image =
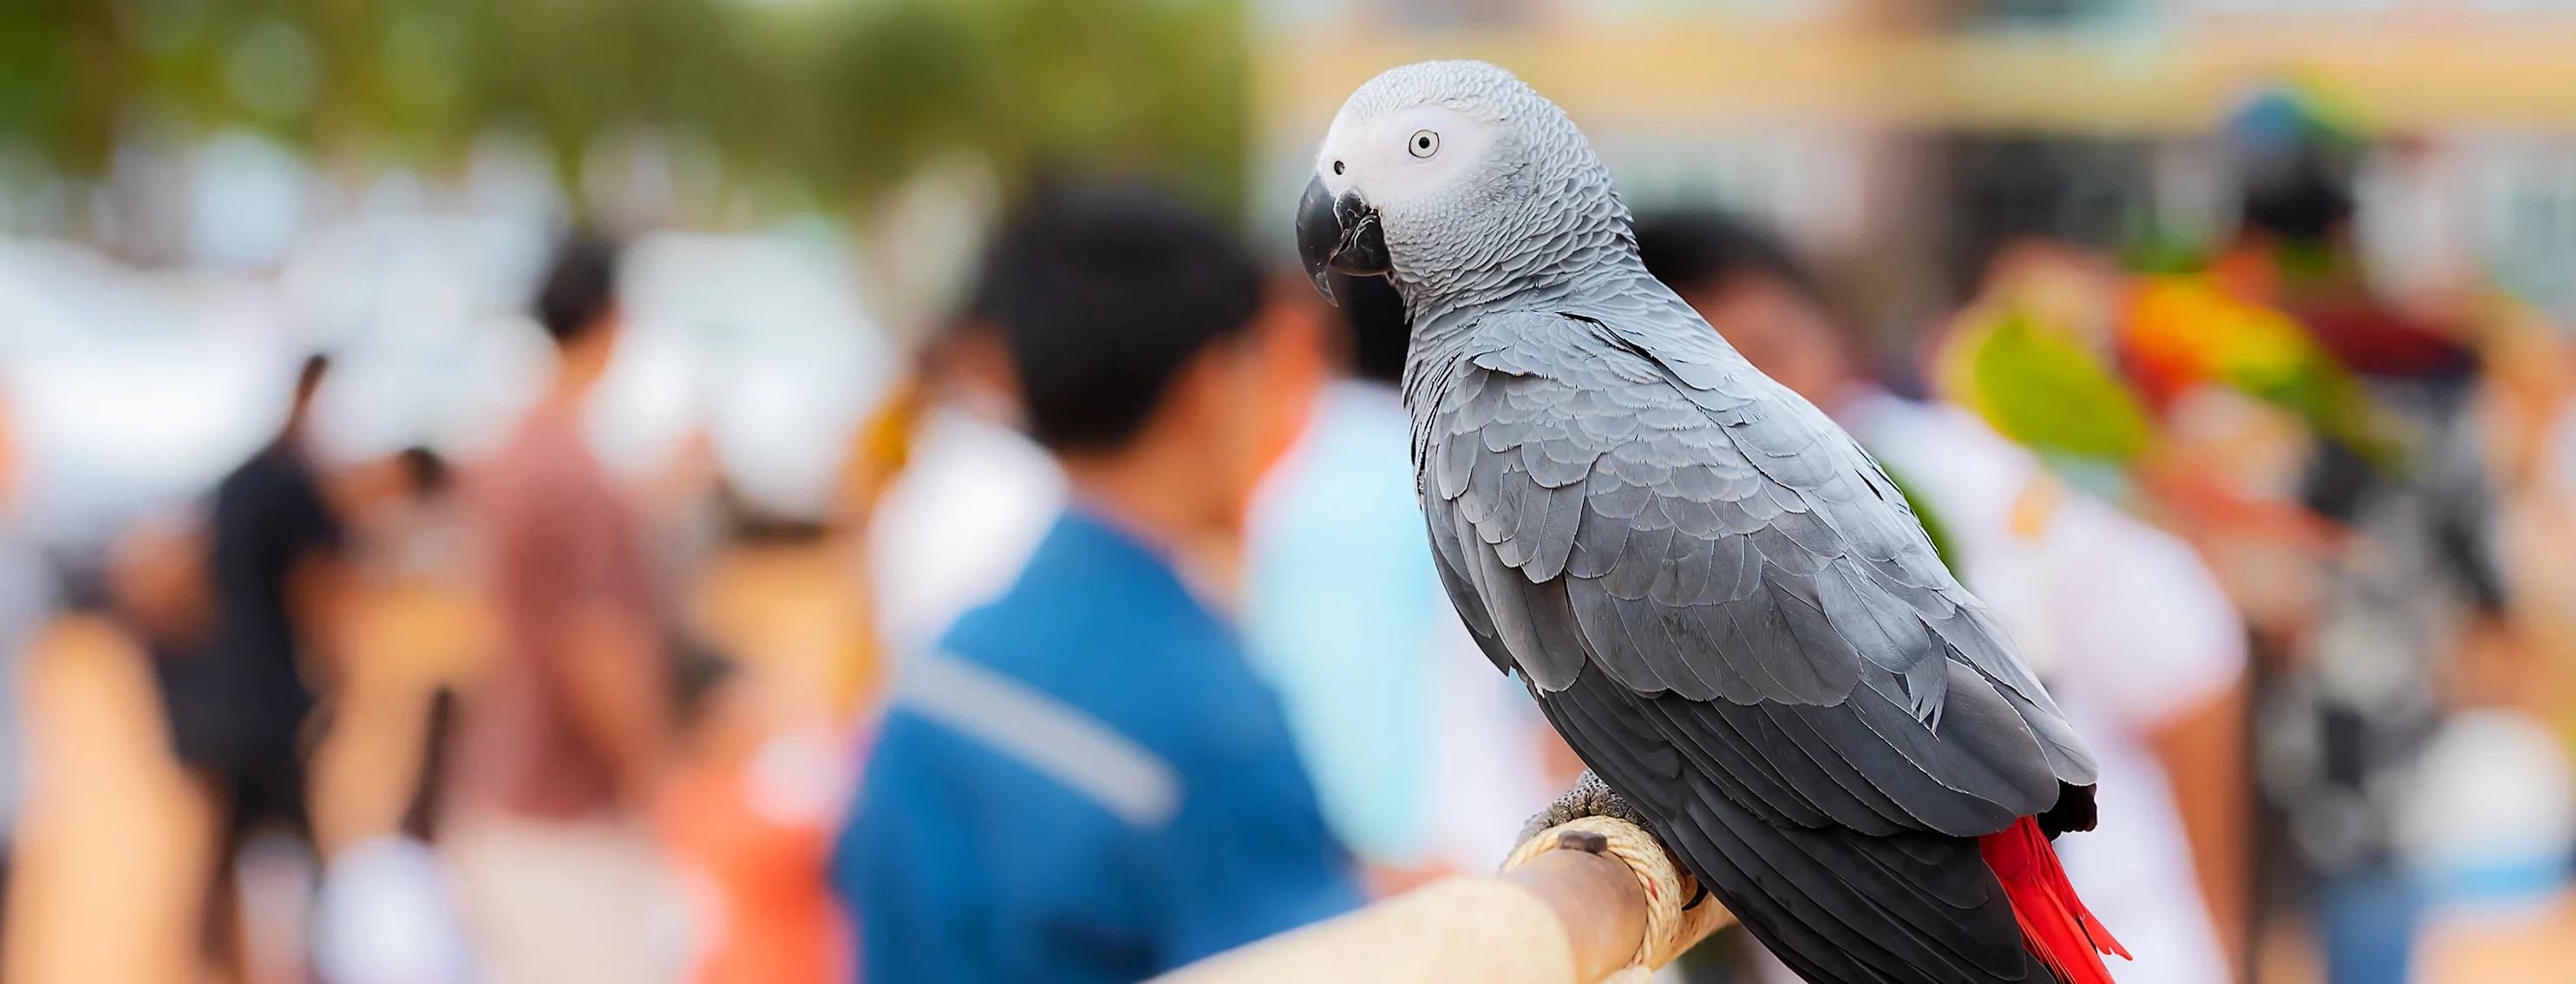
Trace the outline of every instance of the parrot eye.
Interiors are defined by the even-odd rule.
[[[1439,145],[1439,136],[1436,132],[1428,130],[1420,130],[1413,134],[1408,145],[1410,153],[1417,158],[1429,158],[1437,152]]]
[[[1332,166],[1334,174],[1339,175],[1343,174],[1345,169],[1344,161],[1339,160],[1335,160]]]

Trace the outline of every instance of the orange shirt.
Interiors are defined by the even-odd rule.
[[[824,879],[831,842],[831,816],[795,801],[810,799],[815,788],[842,785],[808,775],[816,769],[799,738],[785,736],[735,760],[689,768],[664,788],[657,817],[663,841],[691,882],[702,936],[700,953],[688,979],[695,984],[834,984],[848,979],[849,960],[843,919]]]

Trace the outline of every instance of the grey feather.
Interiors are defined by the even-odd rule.
[[[1686,699],[1839,708],[1859,726],[1831,745],[1887,795],[1972,791],[1986,806],[1921,809],[1951,825],[2007,807],[2046,808],[2059,778],[2090,780],[2091,760],[1997,627],[1943,569],[1900,499],[1869,491],[1876,466],[1813,408],[1781,391],[1745,398],[1747,425],[1720,427],[1644,336],[1688,337],[1696,318],[1676,303],[1660,330],[1600,321],[1629,344],[1604,345],[1593,323],[1551,314],[1493,313],[1475,335],[1483,356],[1453,364],[1449,372],[1494,375],[1502,365],[1531,374],[1459,387],[1484,394],[1430,420],[1430,458],[1443,473],[1469,476],[1445,509],[1456,513],[1474,602],[1492,611],[1496,637],[1542,694],[1563,689],[1589,661],[1639,693],[1670,693]],[[1577,415],[1617,414],[1634,405],[1659,411],[1629,414],[1650,427],[1621,442]],[[1509,421],[1511,440],[1495,440],[1473,414],[1517,415],[1532,406],[1552,409]],[[1721,347],[1677,341],[1673,348],[1715,363],[1733,356]],[[1538,474],[1540,469],[1589,458],[1585,475]],[[1668,371],[1651,382],[1628,381],[1659,364]],[[1978,681],[1962,714],[1960,681]],[[1796,461],[1768,455],[1793,448]]]

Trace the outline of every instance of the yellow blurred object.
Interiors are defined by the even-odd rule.
[[[2168,275],[2145,278],[2133,295],[2121,342],[2131,370],[2147,392],[2161,403],[2200,385],[2216,382],[2294,413],[2310,428],[2382,467],[2395,467],[2403,450],[2404,424],[2379,408],[2352,373],[2288,313],[2240,298],[2213,276]]]
[[[827,702],[836,715],[845,716],[863,704],[881,662],[878,636],[867,583],[866,530],[877,504],[911,460],[916,433],[929,409],[932,391],[931,383],[916,371],[899,381],[857,432],[855,446],[843,473],[841,510],[837,518],[842,534],[841,562],[856,578],[847,595],[854,600],[856,629],[840,639],[823,681]]]
[[[853,591],[847,569],[836,551],[813,545],[738,546],[719,555],[701,574],[694,618],[716,645],[773,685],[786,718],[800,721],[813,713],[838,718],[872,687],[878,667],[863,592]]]
[[[915,373],[896,382],[871,416],[857,429],[855,445],[842,474],[843,522],[858,522],[864,519],[877,500],[909,461],[915,433],[928,407],[931,392],[928,382]]]
[[[2173,275],[2146,278],[2134,295],[2127,322],[2126,345],[2157,385],[2181,386],[2202,381],[2219,380],[2257,389],[2305,370],[2323,354],[2295,319],[2274,309],[2236,299],[2207,277]]]

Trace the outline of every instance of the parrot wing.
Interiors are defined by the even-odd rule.
[[[2031,972],[2011,911],[1973,841],[2053,806],[2062,782],[2090,784],[2094,763],[1987,612],[1950,577],[1895,487],[1870,458],[1814,407],[1753,370],[1694,315],[1620,308],[1485,316],[1472,330],[1465,355],[1429,393],[1421,493],[1441,575],[1469,628],[1499,666],[1518,669],[1559,731],[1594,770],[1644,812],[1710,889],[1793,966],[1822,980],[2019,981]]]

